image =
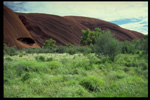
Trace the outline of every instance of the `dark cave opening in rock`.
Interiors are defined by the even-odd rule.
[[[33,45],[35,42],[33,39],[25,37],[21,38],[16,39],[21,42],[29,45]]]

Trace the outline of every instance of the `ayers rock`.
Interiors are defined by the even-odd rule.
[[[6,43],[9,47],[14,46],[15,46],[20,49],[24,47],[29,47],[40,48],[40,47],[32,37],[28,30],[26,28],[22,23],[21,21],[15,13],[11,10],[5,6],[4,5],[3,20],[3,27],[4,41],[3,39],[4,43]]]
[[[90,30],[94,30],[94,28],[99,27],[103,30],[107,30],[108,29],[121,41],[127,40],[130,41],[134,39],[139,39],[145,36],[143,34],[139,32],[138,32],[125,29],[115,24],[105,21],[98,19],[85,17],[77,16],[60,16],[48,14],[34,13],[16,13],[14,12],[10,9],[5,6],[4,7],[4,33],[4,43],[7,43],[9,47],[10,46],[17,46],[18,49],[28,47],[38,48],[42,46],[46,39],[52,38],[57,41],[56,42],[57,45],[66,45],[67,43],[71,43],[74,45],[80,45],[80,40],[82,35],[81,30],[85,30],[89,28]]]

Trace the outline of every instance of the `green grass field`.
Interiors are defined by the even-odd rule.
[[[31,97],[36,98],[45,97],[47,98],[56,97],[60,98],[65,97],[148,97],[148,60],[142,57],[137,54],[131,55],[133,54],[120,54],[116,57],[114,62],[112,62],[106,57],[102,57],[99,60],[94,54],[90,54],[86,55],[80,54],[70,55],[66,53],[61,54],[57,53],[55,54],[47,53],[31,54],[11,56],[5,55],[4,58],[4,66],[3,64],[4,72],[4,98],[15,97],[24,98]]]

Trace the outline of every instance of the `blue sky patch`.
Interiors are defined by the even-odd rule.
[[[138,22],[142,20],[141,19],[131,18],[130,19],[126,18],[128,19],[123,19],[111,21],[111,23],[113,23],[119,25],[130,23]]]

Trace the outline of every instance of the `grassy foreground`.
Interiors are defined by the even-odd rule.
[[[84,55],[80,54],[70,55],[66,53],[61,54],[57,53],[55,54],[47,53],[33,54],[11,56],[5,55],[4,58],[4,97],[17,97],[21,98],[32,97],[48,97],[46,98],[53,97],[148,97],[148,60],[136,54],[132,55],[133,54],[121,54],[117,56],[114,62],[111,62],[108,58],[102,56],[100,60],[93,54]]]

